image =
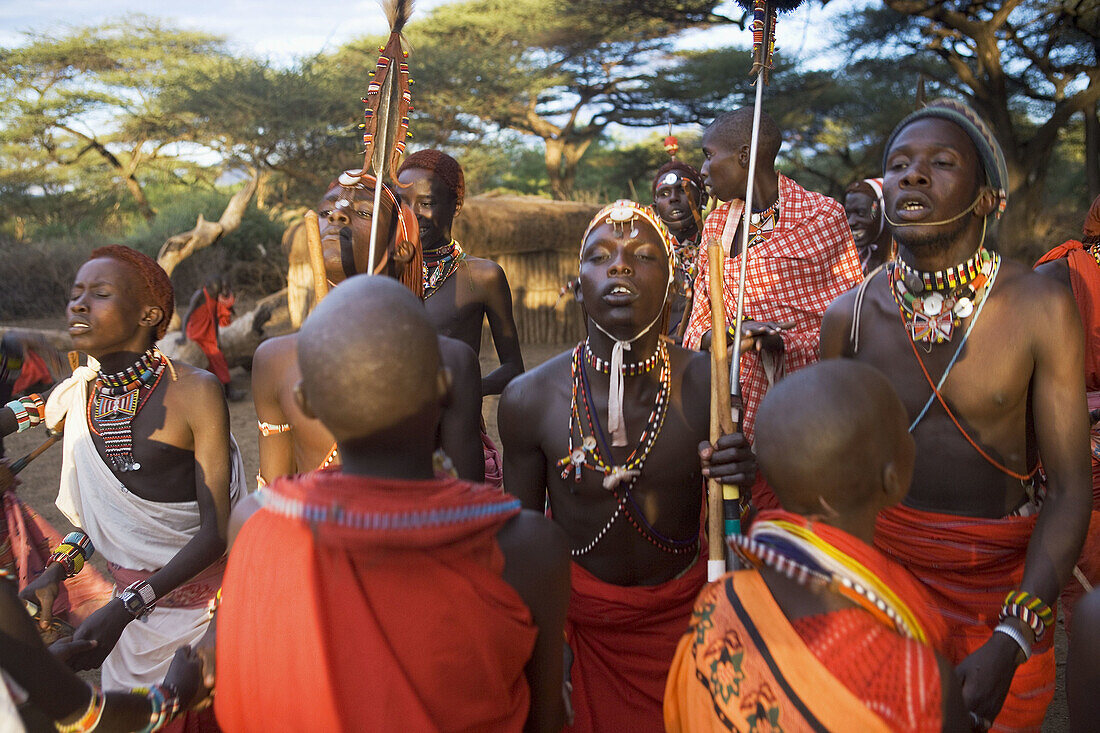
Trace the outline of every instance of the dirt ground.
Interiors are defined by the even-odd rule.
[[[53,447],[19,474],[23,483],[18,492],[21,498],[45,517],[62,533],[70,529],[70,525],[53,504],[60,472],[61,454],[59,447]],[[248,477],[255,476],[258,466],[258,439],[255,414],[250,397],[248,372],[236,368],[233,372],[233,386],[246,392],[245,399],[230,404],[231,429],[241,449]],[[1064,680],[1066,645],[1066,637],[1060,618],[1055,638],[1058,673],[1055,697],[1048,711],[1043,727],[1044,733],[1063,733],[1069,730]],[[4,441],[8,457],[22,456],[39,444],[44,437],[42,431],[36,429],[20,435],[11,436]],[[523,351],[525,365],[529,370],[572,345],[540,345],[524,344]],[[488,432],[495,442],[500,445],[496,417],[498,397],[489,397],[484,400],[483,411]],[[486,374],[498,365],[491,346],[483,346],[481,361],[482,373]],[[103,570],[101,557],[92,561]],[[36,327],[57,327],[52,324],[35,324]]]

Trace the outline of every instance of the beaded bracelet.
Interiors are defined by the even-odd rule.
[[[1000,632],[1008,636],[1015,641],[1023,652],[1025,662],[1031,657],[1031,647],[1022,634],[1018,629],[1010,624],[1004,623],[1000,623],[994,628],[994,633]]]
[[[66,572],[66,578],[71,578],[80,572],[87,560],[94,556],[94,548],[88,536],[82,532],[77,531],[68,533],[47,561],[46,566],[55,563],[60,564]]]
[[[94,730],[98,725],[103,715],[106,696],[102,690],[90,683],[86,683],[91,694],[91,699],[87,709],[78,720],[70,724],[54,723],[58,733],[87,733]]]
[[[32,427],[42,423],[45,419],[44,404],[43,398],[38,393],[34,393],[18,398],[26,409],[30,419],[30,423]]]
[[[177,690],[171,685],[166,683],[161,685],[154,685],[148,688],[140,687],[130,689],[131,693],[145,696],[150,703],[151,709],[149,723],[145,728],[141,729],[140,733],[153,733],[159,730],[171,722],[179,712],[181,704]]]
[[[21,433],[31,427],[31,419],[26,407],[21,400],[15,399],[5,404],[6,408],[12,411],[17,423],[17,432]]]
[[[1010,616],[1020,619],[1031,628],[1035,633],[1037,641],[1054,621],[1054,610],[1035,595],[1023,590],[1015,590],[1007,593],[1000,615],[1001,621]]]

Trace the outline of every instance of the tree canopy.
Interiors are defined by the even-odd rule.
[[[226,190],[254,178],[256,203],[272,217],[314,202],[337,171],[359,165],[361,103],[380,38],[366,38],[282,64],[236,52],[216,36],[170,28],[153,19],[133,16],[97,27],[33,33],[0,54],[0,235],[21,239],[63,230],[150,231],[160,203],[196,191]],[[684,142],[719,112],[752,103],[745,11],[732,0],[458,0],[414,18],[405,31],[412,46],[413,115],[411,147],[442,147],[460,157],[472,192],[495,189],[598,201],[628,194],[646,200],[652,171],[665,159],[659,143],[670,121]],[[817,57],[786,54],[782,36],[764,106],[786,133],[779,165],[805,185],[839,197],[850,180],[880,174],[882,143],[898,120],[917,105],[917,92],[967,98],[992,125],[1009,159],[1012,202],[1000,237],[1008,252],[1024,252],[1076,228],[1086,197],[1100,194],[1100,8],[1085,0],[868,0],[840,17],[827,50]],[[733,46],[695,48],[698,29],[723,27]],[[697,151],[685,143],[680,156],[698,163]]]

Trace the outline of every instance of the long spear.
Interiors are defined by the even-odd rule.
[[[386,45],[379,49],[381,55],[378,61],[366,94],[362,99],[367,108],[364,114],[364,161],[363,172],[372,171],[375,179],[368,267],[368,273],[373,271],[378,233],[378,218],[384,174],[388,171],[392,179],[397,162],[404,150],[409,121],[408,115],[412,110],[407,57],[401,33],[413,9],[413,0],[385,0],[382,4],[392,30]]]
[[[732,354],[733,362],[729,372],[729,392],[717,388],[725,361],[725,312],[721,286],[715,283],[724,283],[724,252],[729,250],[736,224],[728,218],[720,242],[710,241],[708,248],[712,319],[712,410],[711,435],[712,443],[717,440],[716,429],[728,433],[740,425],[742,400],[741,389],[741,360],[742,326],[744,319],[744,296],[750,234],[749,230],[763,100],[763,88],[767,83],[772,64],[777,13],[795,9],[803,0],[752,0],[738,0],[739,4],[753,12],[753,64],[751,72],[756,78],[753,122],[750,143],[746,190],[741,227],[741,241]],[[725,537],[740,534],[741,487],[731,484],[721,484],[721,512],[718,511],[718,484],[711,481],[708,507],[711,559],[708,563],[708,574],[713,582],[726,568]],[[720,309],[722,319],[716,318]]]

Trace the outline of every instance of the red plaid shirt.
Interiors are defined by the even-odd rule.
[[[821,321],[827,307],[836,297],[860,283],[862,272],[843,208],[833,199],[804,189],[787,177],[779,175],[780,212],[775,227],[765,242],[749,249],[743,314],[746,319],[774,322],[793,322],[795,326],[782,334],[785,351],[780,363],[781,373],[792,372],[818,360]],[[706,245],[699,248],[693,307],[684,337],[684,348],[698,349],[702,335],[711,329],[711,312],[707,286],[709,267]],[[753,351],[742,356],[741,368],[742,394],[745,407],[743,422],[745,434],[752,440],[756,410],[767,389],[767,379],[759,356]],[[720,238],[728,216],[741,217],[744,201],[736,200],[716,208],[705,222],[702,239],[704,243]],[[735,319],[740,257],[726,259],[724,298],[728,325]]]

